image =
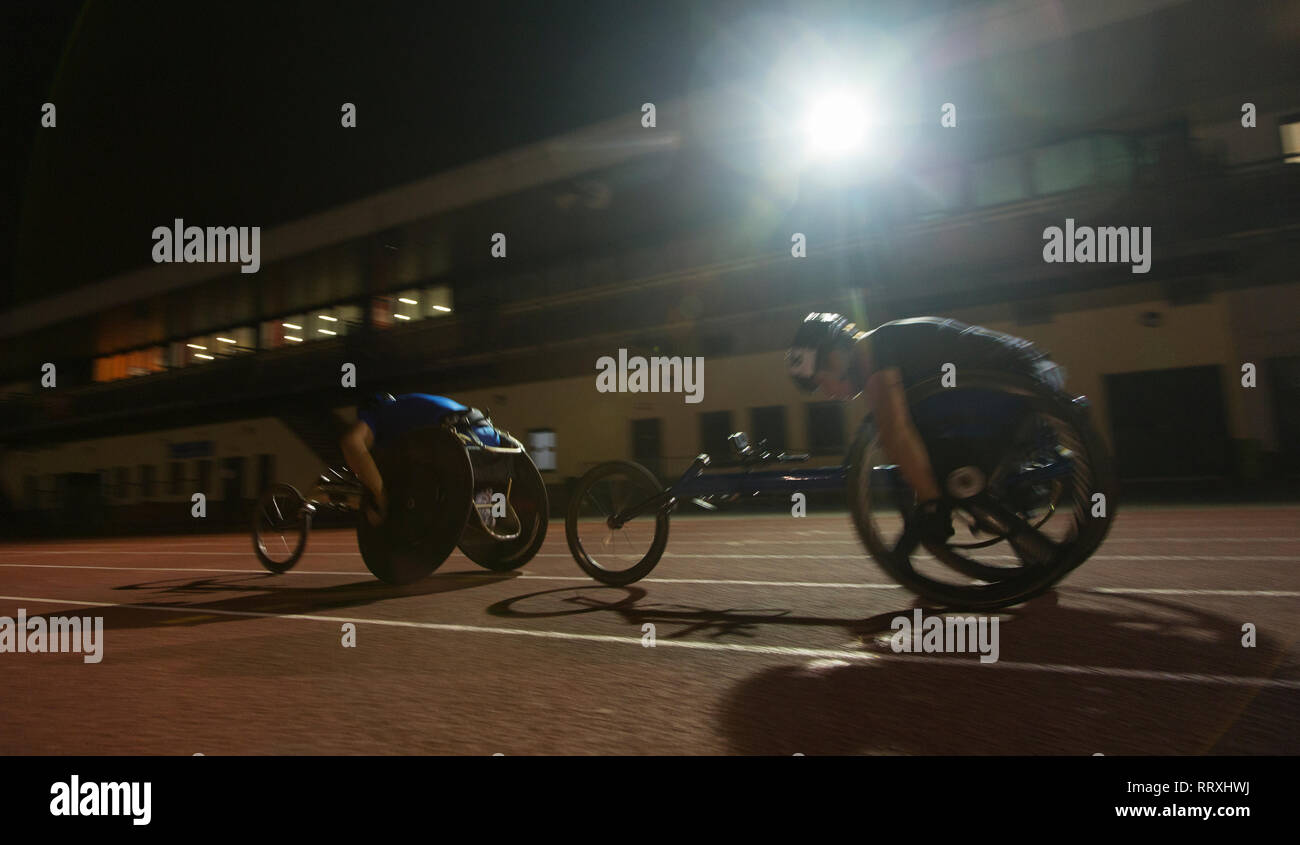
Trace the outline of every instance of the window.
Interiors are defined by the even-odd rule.
[[[534,429],[527,432],[528,448],[529,455],[539,471],[552,471],[556,469],[556,435],[553,429]]]
[[[372,318],[376,327],[385,328],[398,324],[407,323],[429,318],[446,316],[453,311],[451,286],[439,285],[420,289],[414,288],[382,296],[376,297],[372,307]]]
[[[360,308],[356,305],[342,305],[314,311],[303,327],[304,340],[321,340],[347,334],[351,329],[359,325],[361,320]]]
[[[807,403],[809,451],[815,454],[838,454],[845,450],[844,406],[838,401]]]
[[[208,459],[202,459],[197,461],[198,476],[197,492],[203,493],[205,497],[211,497],[212,460]]]
[[[258,487],[256,493],[260,496],[262,492],[269,489],[275,481],[274,475],[275,471],[275,454],[262,453],[258,457]]]
[[[154,494],[154,467],[151,465],[139,465],[139,472],[140,495],[144,498],[151,498]]]
[[[780,405],[751,408],[751,442],[756,446],[762,440],[767,440],[767,448],[773,451],[782,451],[787,448],[786,421],[786,408]]]
[[[165,370],[164,347],[157,346],[94,359],[93,374],[95,382],[111,381]]]
[[[229,329],[214,333],[211,337],[212,341],[210,354],[218,357],[227,356],[249,352],[256,349],[255,331],[252,327],[246,326]]]
[[[213,348],[216,342],[206,335],[190,337],[184,344],[186,351],[182,360],[183,365],[201,364],[213,361],[217,357]]]
[[[1107,134],[1095,137],[1093,141],[1093,158],[1095,163],[1097,180],[1102,184],[1119,185],[1127,185],[1132,182],[1136,173],[1137,161],[1135,146],[1130,140],[1118,135]]]
[[[126,499],[129,495],[128,491],[129,485],[129,473],[127,467],[118,467],[114,469],[114,495],[118,500]]]
[[[709,455],[715,462],[722,463],[730,460],[732,456],[727,438],[732,432],[731,421],[731,411],[718,411],[704,412],[699,415],[702,450]]]
[[[964,200],[963,192],[962,173],[958,167],[946,167],[919,173],[913,178],[916,190],[914,205],[916,213],[923,218],[938,217],[960,209]]]
[[[1020,155],[1012,155],[975,163],[972,167],[972,184],[974,201],[977,206],[989,206],[1021,200],[1028,196],[1024,163]]]
[[[184,476],[184,463],[181,461],[173,461],[170,465],[170,480],[169,493],[172,495],[181,495],[183,492]]]
[[[662,455],[661,419],[656,418],[632,420],[631,428],[633,460],[644,466],[657,476],[663,476]]]
[[[1035,150],[1031,156],[1031,167],[1034,190],[1036,194],[1042,195],[1073,190],[1086,186],[1095,180],[1093,150],[1089,139],[1081,138]]]
[[[1279,122],[1280,141],[1285,163],[1300,163],[1300,113],[1284,116]]]

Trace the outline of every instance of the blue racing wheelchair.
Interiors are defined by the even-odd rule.
[[[358,543],[365,565],[378,579],[393,584],[409,584],[434,572],[457,546],[472,562],[499,573],[521,567],[534,557],[545,540],[549,505],[544,481],[520,441],[493,424],[486,413],[438,396],[444,411],[434,425],[409,432],[373,452],[389,498],[388,518],[376,527],[363,517],[356,518]],[[369,494],[348,467],[327,467],[306,497],[290,484],[276,484],[260,496],[253,515],[253,546],[260,563],[272,573],[287,572],[304,553],[313,515],[323,510],[358,514],[367,506]]]
[[[753,495],[838,490],[846,491],[849,514],[864,546],[889,576],[927,601],[943,606],[986,610],[1015,604],[1048,590],[1089,557],[1104,540],[1115,514],[1115,480],[1110,455],[1090,423],[1087,399],[1069,395],[1041,381],[1005,373],[964,373],[958,386],[945,387],[937,377],[908,389],[906,399],[954,517],[955,535],[942,543],[923,540],[915,526],[916,497],[884,454],[871,416],[862,424],[843,465],[824,468],[768,467],[802,462],[809,456],[773,453],[736,432],[729,439],[740,470],[706,474],[711,457],[701,454],[678,480],[666,488],[646,468],[632,462],[616,461],[597,465],[577,483],[566,516],[566,538],[573,558],[587,575],[607,585],[623,586],[648,576],[666,551],[670,512],[683,500],[707,506]]]

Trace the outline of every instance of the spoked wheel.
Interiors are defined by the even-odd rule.
[[[448,429],[439,427],[412,431],[376,455],[376,462],[384,481],[388,499],[388,517],[378,526],[371,525],[364,511],[372,502],[367,493],[358,523],[358,544],[366,566],[379,580],[398,585],[412,583],[434,572],[451,553],[465,525],[471,503],[472,473],[469,460],[459,439]]]
[[[582,477],[575,488],[566,517],[566,538],[573,557],[584,572],[597,581],[612,586],[623,586],[644,578],[659,562],[667,543],[669,520],[667,509],[658,509],[617,525],[615,517],[621,512],[662,492],[662,486],[652,473],[636,463],[616,461],[599,465]]]
[[[966,374],[958,387],[944,388],[934,379],[908,391],[908,402],[954,516],[955,535],[944,544],[922,543],[911,522],[916,497],[885,458],[873,421],[866,421],[850,454],[848,501],[861,540],[886,572],[924,599],[946,606],[985,610],[1019,603],[1050,588],[1091,555],[1104,539],[1114,515],[1114,479],[1110,458],[1081,407],[1031,381],[1003,375]],[[1093,499],[1096,494],[1104,495],[1104,512]]]
[[[545,484],[539,472],[529,457],[523,453],[503,458],[513,461],[506,516],[493,518],[493,529],[498,533],[518,534],[515,539],[502,541],[492,536],[484,527],[478,514],[471,509],[464,531],[459,539],[458,548],[473,562],[489,570],[503,572],[514,570],[529,562],[539,551],[545,539],[548,525],[549,507]]]
[[[255,553],[261,563],[268,571],[279,574],[288,571],[296,564],[304,552],[311,521],[311,513],[304,498],[293,486],[281,483],[273,486],[263,493],[256,505],[252,520],[253,545]]]

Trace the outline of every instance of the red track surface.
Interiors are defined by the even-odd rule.
[[[561,522],[553,522],[542,554],[519,573],[502,576],[480,570],[457,553],[431,578],[407,588],[385,587],[365,571],[350,531],[315,531],[303,561],[289,575],[269,576],[260,569],[245,535],[91,540],[0,545],[0,614],[104,616],[104,660],[87,665],[78,654],[0,654],[4,677],[0,754],[675,754],[768,753],[1300,754],[1300,659],[1300,508],[1128,509],[1096,556],[1047,597],[1001,615],[999,662],[982,665],[975,654],[897,655],[887,646],[891,619],[915,606],[864,554],[844,514],[808,518],[707,516],[673,521],[668,555],[649,579],[627,588],[605,588],[584,577],[566,552]],[[356,622],[357,648],[340,646],[345,621]],[[1257,626],[1257,646],[1242,647],[1244,623]],[[641,645],[646,624],[655,625],[656,647]]]

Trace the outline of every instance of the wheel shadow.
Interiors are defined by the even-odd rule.
[[[879,620],[795,615],[792,610],[779,608],[730,608],[720,609],[672,603],[645,603],[646,590],[638,586],[614,587],[595,584],[582,587],[567,587],[538,591],[508,598],[489,606],[485,611],[491,616],[513,619],[534,619],[564,617],[590,613],[610,613],[619,617],[624,623],[638,627],[648,622],[667,631],[656,635],[659,639],[675,640],[697,635],[716,640],[728,637],[754,638],[768,625],[841,627],[855,634],[865,635],[874,630]]]
[[[1023,605],[998,612],[998,661],[981,664],[978,654],[898,654],[891,645],[897,618],[913,619],[915,603],[865,618],[798,615],[787,609],[708,608],[646,602],[643,588],[594,586],[530,592],[488,606],[491,616],[525,620],[604,612],[637,629],[649,622],[661,630],[656,639],[754,640],[767,631],[784,626],[837,629],[850,635],[850,643],[825,649],[826,656],[760,670],[725,693],[717,708],[717,728],[735,754],[1048,754],[1083,755],[1253,753],[1300,753],[1300,739],[1291,728],[1300,709],[1300,689],[1256,684],[1247,679],[1273,678],[1287,651],[1283,643],[1261,630],[1254,648],[1242,647],[1242,622],[1159,598],[1070,593],[1051,592]],[[922,608],[924,615],[978,615]]]
[[[517,573],[471,572],[435,573],[410,585],[394,586],[372,579],[323,587],[291,586],[287,578],[271,574],[168,578],[115,586],[114,591],[141,593],[138,602],[126,596],[123,605],[59,609],[40,616],[103,616],[105,630],[163,627],[173,628],[252,620],[260,616],[280,616],[361,607],[390,599],[428,596],[485,586],[517,577]],[[220,593],[222,597],[204,602],[202,597]]]

